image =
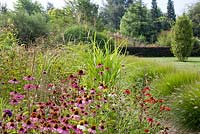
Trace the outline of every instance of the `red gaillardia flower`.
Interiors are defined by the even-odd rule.
[[[131,91],[129,89],[125,89],[127,90],[124,90],[124,94],[128,94],[127,95],[131,94]]]

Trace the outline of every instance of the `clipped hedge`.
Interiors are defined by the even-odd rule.
[[[95,41],[100,48],[104,48],[105,44],[110,44],[108,45],[114,46],[114,41],[104,34],[96,31],[95,29],[84,26],[73,26],[69,28],[65,31],[64,36],[65,41],[68,42],[78,43],[82,42],[87,44],[88,42],[89,44]]]
[[[133,55],[143,57],[172,57],[174,56],[172,52],[171,51],[171,47],[123,47],[122,50],[123,54],[125,51],[127,55]],[[200,56],[200,49],[198,49],[198,50],[194,47],[191,54],[192,57],[196,57]]]

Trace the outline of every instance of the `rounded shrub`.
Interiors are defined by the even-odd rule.
[[[180,60],[178,61],[186,61],[187,59],[190,55],[192,50],[193,45],[193,38],[192,23],[190,19],[189,19],[187,15],[183,14],[182,16],[178,17],[178,18],[175,25],[173,29],[172,50],[173,54]]]
[[[106,34],[100,33],[95,31],[95,29],[84,26],[73,26],[69,28],[65,31],[64,36],[65,42],[71,42],[78,43],[82,42],[88,44],[95,42],[100,48],[105,48],[105,45],[108,44],[112,46],[114,46],[114,41],[105,35]]]

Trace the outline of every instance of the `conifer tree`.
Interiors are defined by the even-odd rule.
[[[167,11],[167,17],[171,20],[176,21],[176,16],[174,6],[174,2],[172,0],[168,0]]]
[[[152,0],[152,7],[151,11],[152,19],[153,21],[157,19],[159,16],[159,11],[157,5],[157,0]]]
[[[172,50],[174,54],[179,60],[180,61],[186,61],[187,59],[190,55],[192,50],[193,44],[193,38],[192,23],[188,16],[185,14],[181,15],[183,16],[178,17],[178,18],[173,29]]]

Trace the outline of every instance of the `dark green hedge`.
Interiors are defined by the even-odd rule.
[[[127,55],[133,55],[143,57],[173,57],[173,53],[171,52],[171,48],[169,47],[129,47],[125,48],[126,47],[122,48],[122,52],[124,53],[125,51]],[[196,57],[200,56],[200,50],[194,47],[191,55],[192,57]]]

